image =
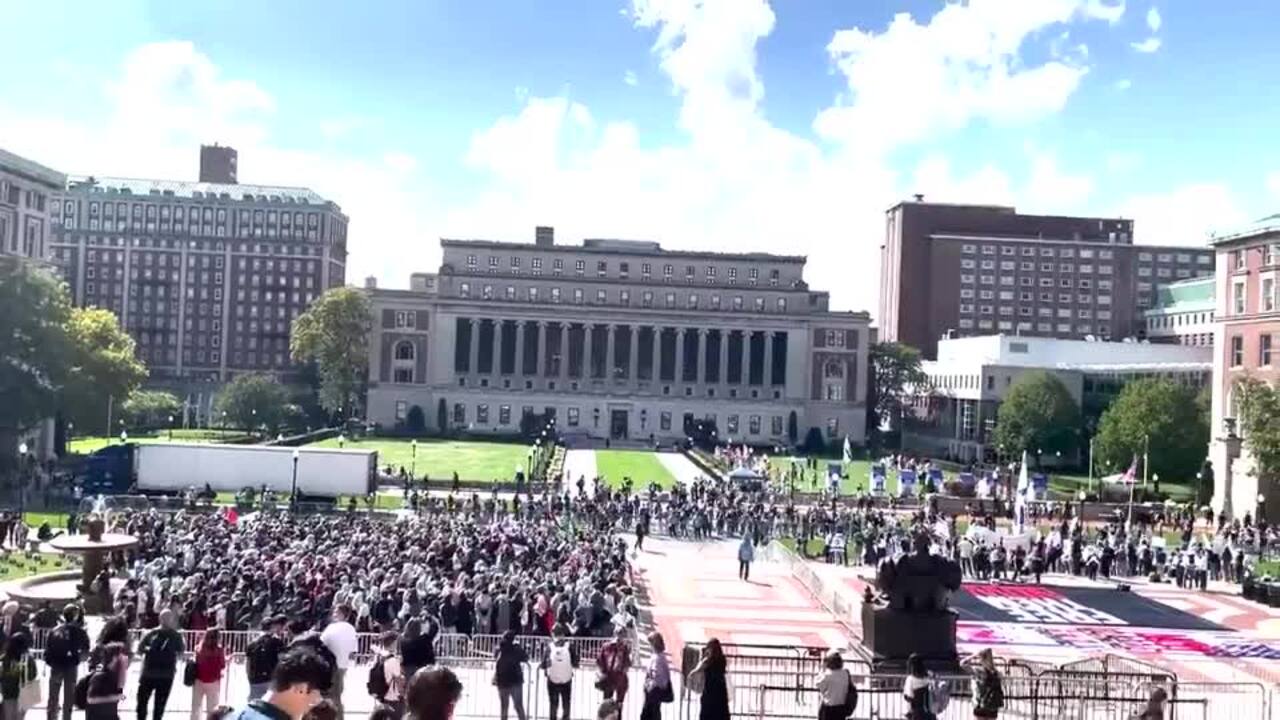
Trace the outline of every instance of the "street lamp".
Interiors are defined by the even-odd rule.
[[[127,430],[121,430],[119,438],[122,444],[126,443],[128,439]]]
[[[300,452],[296,447],[292,452],[292,477],[290,501],[291,512],[296,514],[297,504],[297,471]]]
[[[23,518],[25,514],[26,477],[27,469],[27,454],[29,449],[25,441],[19,443],[18,450],[20,462],[19,469],[19,519]]]
[[[416,439],[411,441],[411,477],[416,476],[416,454],[418,443]]]
[[[1266,496],[1260,492],[1256,498],[1257,504],[1255,521],[1255,525],[1258,525],[1264,521],[1264,515]]]

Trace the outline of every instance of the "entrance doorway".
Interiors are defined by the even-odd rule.
[[[611,411],[610,420],[610,439],[627,439],[629,432],[629,411],[616,409]]]

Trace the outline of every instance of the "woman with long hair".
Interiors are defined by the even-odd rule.
[[[226,652],[220,643],[220,631],[216,628],[210,628],[204,633],[195,655],[195,677],[192,685],[191,720],[200,720],[204,713],[212,711],[218,705],[221,692],[221,683],[226,665]]]
[[[654,632],[647,637],[653,652],[647,667],[644,684],[644,699],[639,720],[661,720],[661,710],[662,704],[673,700],[669,662],[666,656],[664,638],[660,633]]]
[[[727,663],[720,641],[716,638],[710,638],[702,650],[700,661],[691,674],[698,674],[701,678],[702,690],[700,701],[699,720],[728,720],[730,716],[728,685],[726,677]]]

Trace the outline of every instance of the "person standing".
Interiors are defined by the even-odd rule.
[[[499,645],[495,650],[495,666],[493,684],[497,688],[500,705],[500,720],[507,720],[509,705],[514,704],[518,720],[527,720],[523,700],[523,664],[528,661],[527,653],[515,640],[515,632],[510,630],[502,635]]]
[[[91,667],[87,691],[85,715],[86,720],[119,720],[118,711],[118,704],[124,695],[123,690],[130,660],[128,648],[124,643],[117,641],[110,641],[98,644],[91,654]]]
[[[370,671],[368,686],[369,693],[381,704],[391,710],[395,718],[399,718],[403,713],[404,703],[403,698],[405,683],[402,661],[397,652],[398,636],[393,632],[387,632],[380,636],[377,651],[378,657]]]
[[[0,659],[0,695],[3,699],[2,710],[3,720],[23,720],[27,708],[22,705],[22,690],[29,682],[38,682],[36,662],[28,654],[28,636],[19,634],[9,637],[5,642],[2,661]]]
[[[1164,688],[1157,687],[1152,689],[1147,703],[1144,709],[1138,714],[1134,716],[1134,720],[1163,720],[1165,706],[1167,702],[1168,695]]]
[[[653,632],[647,637],[653,652],[646,670],[644,685],[644,698],[639,720],[661,720],[661,707],[663,703],[671,702],[674,698],[671,682],[669,663],[665,653],[665,643],[661,633]]]
[[[178,661],[186,651],[182,635],[176,630],[177,618],[171,610],[165,609],[159,615],[160,625],[146,634],[141,641],[138,648],[143,660],[138,686],[136,707],[138,720],[146,720],[149,703],[154,695],[154,710],[151,716],[157,720],[162,720],[176,674]]]
[[[434,621],[429,618],[424,632],[423,621],[416,618],[410,618],[405,624],[404,630],[399,642],[399,652],[405,678],[411,678],[418,669],[430,666],[435,664],[435,642],[438,632],[438,627]]]
[[[754,559],[754,547],[750,535],[744,535],[738,549],[739,571],[738,573],[741,580],[747,581],[749,578],[750,566]]]
[[[839,653],[832,651],[823,658],[823,669],[816,677],[815,686],[821,698],[821,704],[818,714],[818,720],[844,720],[847,716],[845,712],[851,681],[848,671],[843,668],[843,660]]]
[[[908,658],[906,667],[908,675],[903,686],[903,693],[908,705],[907,720],[936,720],[936,716],[933,712],[930,693],[931,685],[923,660],[918,654],[911,654]]]
[[[451,720],[463,689],[462,685],[452,670],[444,667],[422,668],[410,678],[406,692],[406,720]]]
[[[577,648],[570,644],[566,638],[566,627],[562,624],[558,624],[553,628],[552,639],[546,649],[542,664],[546,679],[550,710],[549,716],[550,720],[556,720],[557,709],[561,708],[562,720],[569,720],[572,681],[580,660]]]
[[[627,630],[623,627],[617,627],[613,640],[602,646],[596,660],[599,671],[599,678],[597,682],[597,689],[601,690],[605,700],[615,699],[621,707],[629,688],[628,672],[631,666],[631,648],[627,640]]]
[[[701,675],[703,688],[700,699],[699,720],[729,720],[730,713],[727,682],[726,677],[727,661],[718,638],[710,638],[702,650],[700,661],[691,674]]]
[[[320,640],[333,655],[335,664],[333,680],[327,697],[336,704],[341,718],[344,711],[342,699],[345,683],[345,675],[358,648],[358,639],[356,631],[350,621],[354,615],[350,605],[340,604],[334,610],[331,622],[320,635]]]
[[[61,624],[52,630],[46,642],[44,659],[49,668],[49,679],[47,709],[47,720],[57,720],[61,709],[61,720],[70,720],[74,706],[74,690],[78,677],[78,665],[87,658],[90,644],[87,633],[80,623],[80,608],[73,604],[69,604],[63,608]]]
[[[223,672],[226,665],[226,653],[220,642],[220,631],[216,628],[210,628],[204,634],[195,655],[195,677],[192,687],[191,720],[198,720],[218,706]],[[158,714],[156,720],[162,720],[162,716]]]
[[[246,672],[249,682],[249,700],[261,699],[270,688],[272,675],[286,646],[283,635],[287,620],[282,616],[276,616],[264,621],[263,633],[246,648]]]
[[[264,697],[253,699],[242,709],[232,714],[229,720],[301,720],[311,708],[319,703],[332,680],[333,672],[332,664],[319,653],[306,646],[296,646],[281,655],[272,676],[270,689]]]
[[[979,661],[978,667],[974,670],[973,691],[973,717],[982,720],[993,720],[997,718],[1004,703],[1004,697],[1001,677],[995,666],[994,657],[989,647],[976,654]]]

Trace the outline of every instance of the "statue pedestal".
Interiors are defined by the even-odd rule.
[[[863,646],[873,655],[873,671],[903,673],[908,656],[916,654],[923,658],[929,671],[943,673],[959,671],[957,647],[957,616],[953,611],[912,612],[865,604],[862,607]]]

